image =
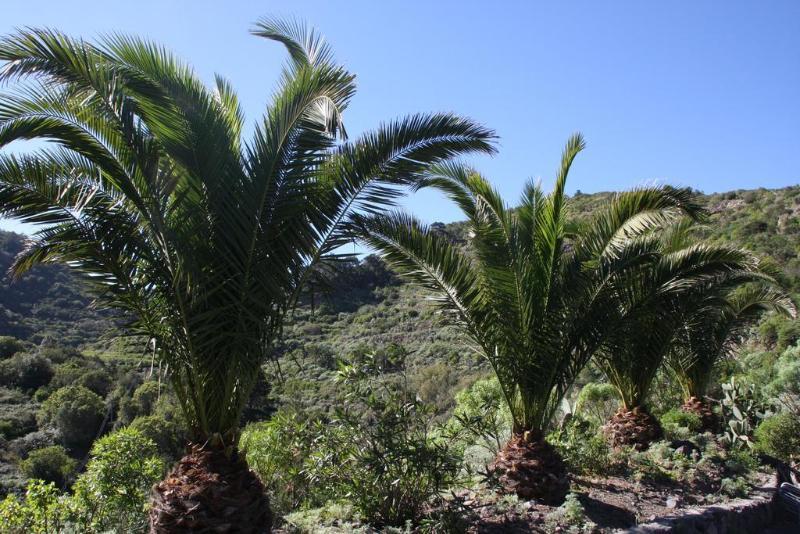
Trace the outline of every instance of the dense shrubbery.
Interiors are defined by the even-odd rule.
[[[28,478],[35,479],[40,479],[46,482],[53,482],[57,487],[65,488],[68,482],[74,474],[77,467],[77,462],[68,455],[63,447],[59,446],[52,446],[34,450],[29,453],[27,458],[20,463],[20,469]]]
[[[95,393],[82,386],[66,386],[54,392],[42,405],[37,416],[40,427],[50,425],[57,429],[65,446],[79,449],[88,448],[101,430],[101,426],[106,412],[103,400]]]
[[[241,441],[250,465],[270,489],[273,506],[280,511],[319,506],[346,496],[357,515],[372,524],[402,526],[407,521],[419,520],[427,503],[453,484],[461,470],[460,449],[451,445],[456,441],[440,435],[432,425],[434,417],[431,407],[418,400],[404,378],[385,374],[383,358],[376,359],[370,352],[359,356],[359,365],[345,364],[339,372],[340,405],[328,420],[312,419],[295,412],[280,411],[268,422],[252,425],[245,430]],[[394,362],[390,365],[396,369],[403,364]]]
[[[800,457],[800,417],[795,413],[783,412],[763,420],[756,429],[754,435],[757,449],[785,461],[797,461]]]
[[[35,480],[30,482],[23,497],[9,495],[0,505],[0,521],[5,526],[3,531],[12,534],[68,532],[97,533],[106,532],[129,533],[146,531],[148,498],[151,486],[163,475],[164,466],[156,455],[155,444],[134,430],[122,430],[99,439],[92,448],[90,460],[84,473],[79,476],[73,487],[74,494],[59,493],[54,484]]]

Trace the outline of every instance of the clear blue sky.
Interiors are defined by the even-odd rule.
[[[69,1],[3,0],[0,10],[0,34],[21,26],[51,26],[86,38],[113,31],[134,33],[162,42],[193,64],[206,80],[217,71],[234,81],[252,121],[258,117],[273,88],[286,53],[276,44],[247,35],[251,23],[262,15],[296,16],[318,27],[333,45],[337,58],[358,75],[359,91],[346,117],[349,131],[355,134],[385,119],[417,111],[453,111],[471,116],[498,131],[501,151],[495,158],[476,158],[472,163],[492,179],[509,199],[516,199],[527,177],[540,177],[549,188],[564,141],[576,129],[585,134],[589,146],[574,168],[568,189],[588,192],[626,188],[652,180],[692,186],[706,192],[797,184],[800,174],[800,1],[741,2],[733,0],[665,2],[619,1],[532,2],[332,1]],[[459,219],[457,210],[431,193],[410,198],[405,204],[426,221]]]

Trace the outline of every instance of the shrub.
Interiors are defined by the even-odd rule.
[[[59,432],[63,442],[67,447],[80,449],[87,448],[92,442],[96,436],[104,419],[105,411],[103,400],[95,393],[82,386],[67,386],[56,391],[43,403],[37,416],[40,426],[47,425],[53,425]]]
[[[53,482],[56,486],[64,488],[69,480],[75,472],[77,465],[76,461],[68,456],[64,448],[60,446],[52,446],[31,451],[27,458],[20,463],[20,469],[28,478],[35,479],[39,479],[49,482]]]
[[[111,389],[113,380],[107,371],[99,367],[99,362],[88,359],[81,356],[72,358],[55,366],[54,375],[50,386],[55,389],[72,385],[81,385],[103,397],[105,397]]]
[[[578,416],[573,416],[565,421],[561,428],[547,435],[547,441],[557,448],[572,472],[579,474],[604,474],[608,472],[610,465],[608,444],[606,439],[598,433],[596,426]]]
[[[113,384],[113,378],[108,372],[102,369],[95,369],[87,372],[80,376],[77,382],[78,385],[81,385],[92,391],[101,397],[105,397],[109,392]]]
[[[144,532],[147,525],[147,513],[150,489],[162,476],[165,466],[158,456],[156,444],[136,430],[127,428],[110,434],[98,440],[92,447],[90,460],[84,473],[79,477],[74,486],[74,522],[81,527],[81,531],[89,530],[102,532],[110,530],[118,532]]]
[[[49,534],[64,531],[65,502],[67,497],[59,494],[53,483],[46,483],[40,480],[32,480],[28,483],[25,493],[21,498],[12,494],[8,495],[0,504],[0,522],[3,534]]]
[[[483,449],[485,458],[493,458],[510,436],[511,416],[502,394],[497,378],[493,376],[489,378],[478,380],[469,387],[456,394],[456,404],[452,416],[447,425],[450,433],[462,436],[463,445],[466,450],[472,447]]]
[[[0,359],[7,359],[19,352],[23,351],[25,347],[23,342],[11,336],[0,336]]]
[[[49,383],[53,375],[52,367],[48,359],[38,355],[18,353],[12,357],[0,362],[0,383],[25,390],[31,390],[36,389]]]
[[[154,442],[161,457],[170,462],[177,460],[182,455],[185,438],[182,431],[176,423],[157,415],[151,415],[149,416],[141,416],[134,419],[129,427],[139,432],[145,437]]]
[[[749,494],[750,486],[745,477],[728,477],[722,479],[720,485],[720,492],[728,496],[728,497],[737,498],[745,497]]]
[[[583,532],[583,527],[593,525],[588,519],[584,508],[577,494],[573,493],[569,493],[566,497],[564,503],[546,516],[546,521],[554,532],[564,529],[558,527],[558,524],[566,524],[567,526],[579,528]]]
[[[8,447],[9,451],[21,458],[26,458],[32,451],[51,446],[56,444],[57,438],[57,432],[51,428],[28,433],[25,435],[10,441]]]
[[[36,430],[36,407],[25,394],[18,390],[0,387],[0,435],[7,439],[14,439],[25,435]]]
[[[306,473],[305,468],[314,449],[316,438],[321,432],[317,421],[312,421],[293,411],[282,410],[275,413],[269,421],[249,425],[244,429],[240,442],[240,448],[245,452],[248,464],[259,477],[266,487],[270,496],[270,505],[279,516],[303,506],[318,506],[324,504],[324,499],[320,494],[318,484],[312,484],[312,477]]]
[[[450,446],[451,440],[447,438],[435,438],[431,430],[432,410],[406,388],[403,376],[396,380],[381,375],[368,355],[361,367],[347,366],[342,368],[337,379],[344,391],[344,397],[328,430],[320,439],[320,448],[312,455],[308,472],[320,477],[330,489],[332,497],[346,495],[363,518],[375,526],[399,526],[419,521],[425,505],[432,497],[437,496],[457,479],[461,467],[460,454]]]
[[[619,395],[613,386],[608,383],[603,383],[591,382],[583,386],[577,398],[575,408],[575,413],[588,420],[598,426],[603,424],[610,419],[617,410],[619,403],[618,399]]]
[[[677,439],[686,439],[693,434],[697,433],[703,425],[701,419],[697,414],[678,409],[672,409],[661,415],[660,422],[665,432],[670,438]]]
[[[786,461],[791,461],[800,458],[800,418],[794,414],[783,412],[766,419],[756,428],[755,435],[756,448],[760,451]]]

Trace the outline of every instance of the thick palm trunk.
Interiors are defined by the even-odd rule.
[[[271,529],[271,514],[264,486],[248,467],[243,457],[236,452],[231,453],[205,445],[193,444],[188,447],[187,452],[165,479],[154,486],[150,516],[150,532],[159,534],[176,533],[220,533],[225,532],[248,533],[268,533]]]
[[[716,432],[719,427],[719,419],[717,415],[713,410],[709,403],[701,398],[694,396],[690,396],[680,408],[684,411],[695,414],[700,418],[701,424],[701,432]]]
[[[537,499],[547,504],[557,505],[562,503],[569,489],[569,482],[565,463],[554,447],[545,441],[541,433],[525,432],[513,436],[498,454],[495,460],[489,467],[490,472],[497,478],[506,492],[515,494],[524,499]]]
[[[637,450],[646,450],[650,444],[663,436],[663,430],[658,419],[653,416],[643,407],[637,405],[631,409],[620,408],[603,428],[613,447],[630,446]]]

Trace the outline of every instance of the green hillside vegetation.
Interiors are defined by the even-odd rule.
[[[3,493],[24,491],[28,478],[50,480],[63,489],[79,481],[92,439],[128,424],[153,443],[156,456],[168,464],[180,456],[185,436],[181,419],[175,417],[175,401],[163,382],[161,388],[136,342],[110,342],[121,332],[104,311],[95,309],[83,283],[60,266],[38,267],[19,281],[7,280],[0,289],[0,307],[17,310],[14,338],[2,338],[0,430],[3,434],[0,478]],[[423,404],[432,424],[447,422],[455,411],[456,416],[483,414],[493,402],[499,410],[497,391],[478,402],[471,397],[491,383],[491,368],[457,328],[426,299],[426,292],[396,276],[377,256],[368,256],[357,263],[342,266],[330,283],[305,295],[285,326],[278,358],[263,367],[267,380],[258,387],[248,408],[248,421],[270,420],[269,433],[295,431],[300,424],[310,441],[314,422],[335,417],[342,403],[341,383],[337,380],[343,362],[359,365],[377,361],[386,380],[402,380]],[[712,209],[711,219],[699,234],[715,242],[740,244],[774,260],[796,298],[798,287],[797,268],[800,251],[796,222],[789,217],[800,203],[800,186],[776,190],[756,190],[703,196],[703,202]],[[743,383],[783,392],[800,364],[795,347],[800,331],[795,320],[771,315],[752,328],[735,359],[720,363],[711,397],[723,398],[719,384],[735,375]],[[570,400],[591,424],[600,425],[617,409],[613,393],[594,387],[603,378],[591,365],[581,375]],[[651,403],[667,432],[687,432],[685,418],[675,421],[669,410],[681,396],[678,386],[663,373],[659,375],[659,395]],[[576,449],[575,441],[586,437],[570,429],[556,440],[576,467],[592,470],[604,467],[590,451]],[[309,495],[307,489],[289,497],[281,494],[274,485],[273,503],[280,513],[325,503],[324,495]],[[568,208],[576,218],[586,218],[609,199],[610,194],[578,194],[569,199]],[[59,431],[58,418],[48,414],[47,400],[57,394],[72,398],[70,409],[61,410],[64,429],[74,429],[89,442],[75,442]],[[776,422],[755,433],[769,450],[786,456],[784,432]],[[498,449],[504,433],[500,424],[494,446],[487,427],[476,431],[487,445],[469,445],[467,455],[479,467],[486,450]],[[21,247],[24,236],[3,232],[1,254],[4,272]],[[432,226],[460,247],[468,243],[464,222]],[[268,477],[272,470],[286,467],[258,461],[253,465]],[[251,434],[250,441],[270,448],[267,435]],[[476,429],[460,429],[465,444]],[[56,310],[47,314],[30,313],[25,310]],[[68,287],[70,299],[61,298]]]

